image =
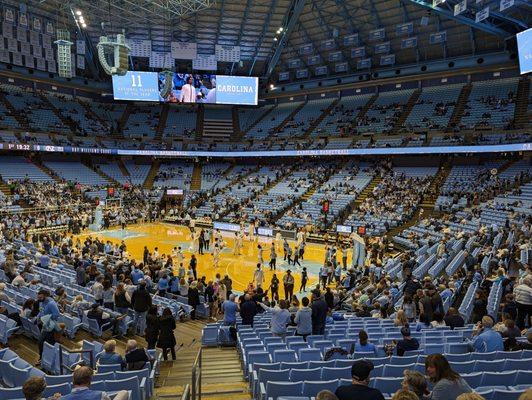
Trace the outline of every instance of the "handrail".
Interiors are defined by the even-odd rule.
[[[196,357],[194,363],[192,367],[191,386],[191,400],[201,400],[201,391],[202,369],[202,349],[200,348]]]
[[[186,384],[183,390],[182,397],[181,395],[181,400],[190,400],[191,398],[191,392],[190,385],[188,384]]]
[[[94,359],[94,355],[92,351],[93,350],[71,350],[67,348],[63,345],[61,343],[60,348],[59,355],[59,359],[60,375],[63,375],[63,368],[65,368],[72,373],[73,369],[68,366],[63,364],[63,351],[65,351],[71,354],[78,354],[89,353],[90,365],[91,369],[95,367]]]

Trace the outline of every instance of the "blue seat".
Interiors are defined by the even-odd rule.
[[[10,388],[0,387],[0,396],[3,400],[7,400],[24,399],[25,397],[23,392],[22,391],[22,387]]]
[[[17,354],[10,349],[9,348],[5,348],[0,350],[0,361],[11,361],[19,357]]]
[[[340,359],[336,360],[334,367],[339,368],[346,367],[350,367],[353,365],[354,361],[355,360],[349,359]]]
[[[93,381],[97,381],[114,380],[115,378],[115,372],[108,372],[104,373],[95,373],[92,378]]]
[[[466,343],[450,343],[446,346],[448,347],[447,355],[467,355],[469,360],[471,356],[468,354],[469,350],[469,345]],[[464,360],[462,361],[466,361],[468,360]]]
[[[442,343],[438,344],[426,344],[424,347],[425,354],[428,355],[438,353],[443,354],[441,353],[445,353],[445,344],[440,344]]]
[[[299,396],[302,394],[303,386],[303,382],[271,382],[271,381],[264,384],[260,383],[260,394],[262,399],[267,399],[271,398],[275,400],[282,396]]]
[[[253,351],[248,354],[245,367],[247,372],[249,366],[253,366],[254,363],[271,363],[272,361],[270,357],[270,354],[265,351]]]
[[[402,377],[403,375],[403,371],[407,369],[411,369],[412,371],[415,367],[416,362],[411,364],[403,365],[386,364],[384,367],[383,374],[382,372],[382,377]]]
[[[207,346],[217,346],[218,342],[217,343],[218,337],[218,325],[206,325],[202,330],[202,345]]]
[[[484,372],[480,386],[505,386],[514,385],[516,378],[516,371],[505,371],[503,372]]]
[[[390,360],[390,364],[398,366],[401,365],[406,365],[414,363],[416,363],[418,359],[418,356],[414,355],[415,356],[394,356],[396,355],[392,356]]]
[[[463,362],[470,361],[471,359],[471,355],[470,353],[467,353],[463,354],[446,354],[445,356],[449,363],[450,362]]]
[[[137,376],[140,382],[140,386],[146,390],[142,393],[144,398],[149,399],[153,395],[154,391],[155,371],[151,371],[150,368],[144,368],[144,369],[132,371],[118,371],[114,373],[116,380],[122,380]]]
[[[47,375],[44,377],[47,385],[51,386],[56,385],[60,385],[66,383],[71,383],[72,381],[72,375]]]
[[[286,337],[285,341],[287,344],[288,345],[292,343],[306,343],[303,337],[301,336],[288,336],[290,337]]]
[[[90,389],[92,390],[99,391],[106,391],[105,385],[105,381],[101,380],[103,381],[97,380],[99,381],[92,381],[90,385]]]
[[[64,396],[70,393],[71,391],[71,384],[69,383],[61,383],[63,384],[52,385],[48,385],[45,389],[42,394],[44,399],[52,396],[57,393],[58,393]]]
[[[374,352],[354,352],[352,355],[353,359],[364,359],[376,357]]]
[[[328,367],[333,368],[338,360],[330,360],[326,361],[309,361],[308,364],[308,368],[321,368]]]
[[[30,368],[22,369],[16,367],[12,365],[10,372],[10,377],[3,377],[5,382],[9,384],[7,385],[13,387],[23,386],[26,381],[30,378],[31,366]]]
[[[307,362],[281,362],[280,365],[280,369],[308,369],[317,368],[315,367],[309,367],[309,363]]]
[[[270,344],[277,343],[284,344],[282,338],[278,337],[266,337],[263,341],[264,345],[268,348],[269,343]],[[286,345],[285,346],[286,348]]]
[[[294,350],[298,355],[300,349],[305,349],[309,348],[307,343],[305,342],[292,342],[287,344],[287,346],[289,350]]]
[[[273,354],[273,361],[276,362],[296,362],[297,360],[295,351],[291,350],[275,350]]]
[[[494,360],[496,356],[496,352],[494,351],[492,352],[486,353],[482,353],[474,352],[476,353],[471,353],[471,359],[479,360],[490,361]]]
[[[290,379],[288,380],[295,382],[309,380],[313,381],[322,379],[321,376],[322,372],[322,368],[316,368],[312,369],[290,369]]]
[[[477,360],[475,366],[475,372],[498,372],[502,370],[503,364],[502,362],[487,361],[481,360]]]
[[[460,374],[466,374],[474,372],[476,361],[468,361],[464,362],[450,362],[451,368],[456,372]]]
[[[105,390],[108,392],[114,392],[122,390],[131,390],[131,396],[130,400],[143,400],[142,393],[143,387],[138,377],[135,376],[130,378],[118,380],[111,380],[105,382]]]
[[[532,358],[528,359],[507,359],[504,364],[502,370],[528,370],[532,368]]]
[[[354,339],[347,339],[343,338],[345,339],[338,339],[336,343],[338,347],[340,347],[349,352],[351,351],[351,349],[356,342],[356,340]]]
[[[522,359],[522,352],[520,351],[496,351],[496,355],[495,359],[497,360],[504,359]]]
[[[322,358],[321,352],[319,349],[315,348],[304,348],[298,350],[298,357],[299,361],[320,361]]]
[[[326,349],[334,346],[334,344],[332,341],[328,340],[317,340],[312,343],[312,347],[318,349],[324,354]]]
[[[59,347],[52,345],[47,342],[44,342],[43,350],[41,358],[41,365],[42,369],[49,372],[53,374],[60,374],[59,357]]]
[[[312,347],[313,347],[314,342],[319,340],[323,340],[325,339],[324,335],[310,335],[308,336],[307,337],[307,342],[311,348]]]
[[[394,393],[401,388],[401,383],[402,385],[403,378],[393,378],[377,377],[371,382],[373,382],[371,386],[378,389],[383,393],[387,393],[390,394]]]
[[[351,367],[346,367],[334,368],[326,367],[322,368],[322,373],[321,378],[322,380],[343,379],[351,379],[352,375],[351,374]]]
[[[302,394],[305,396],[314,397],[322,390],[328,390],[334,393],[338,385],[338,380],[334,380],[324,381],[305,381],[303,384],[303,390]]]
[[[529,371],[517,371],[517,375],[514,382],[510,383],[509,381],[507,384],[508,386],[515,385],[526,385],[524,384],[532,385],[532,370],[527,370]]]
[[[485,395],[486,399],[495,400],[518,400],[521,395],[524,391],[516,391],[500,389],[495,389],[491,391],[491,396],[487,395]]]
[[[266,346],[266,351],[271,354],[273,354],[278,350],[286,350],[287,348],[285,343],[280,342],[278,343],[271,343],[267,345]]]
[[[481,386],[483,375],[484,374],[480,372],[476,372],[476,373],[465,374],[461,374],[462,378],[466,381],[471,388],[473,388]]]
[[[290,370],[286,369],[278,370],[274,370],[260,369],[254,372],[253,383],[252,392],[253,390],[253,397],[257,398],[261,384],[265,384],[268,382],[288,382],[289,378]]]

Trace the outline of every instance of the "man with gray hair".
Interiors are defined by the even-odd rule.
[[[492,329],[494,324],[493,318],[487,315],[485,315],[473,333],[473,337],[474,337],[470,343],[473,352],[486,353],[496,351],[504,351],[504,345],[502,337],[499,333]]]
[[[229,325],[231,326],[236,324],[236,314],[238,310],[238,306],[236,302],[235,301],[236,296],[235,294],[231,294],[228,300],[225,300],[222,304],[222,310],[224,314],[224,323],[225,325]]]

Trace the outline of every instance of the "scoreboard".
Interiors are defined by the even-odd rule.
[[[129,71],[124,75],[112,75],[114,100],[153,101],[157,103],[160,99],[158,83],[158,74],[154,72],[145,72]]]

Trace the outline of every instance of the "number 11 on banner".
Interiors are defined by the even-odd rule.
[[[132,83],[132,87],[142,87],[142,85],[141,76],[139,75],[131,74]],[[135,78],[137,78],[137,82],[136,80]]]

